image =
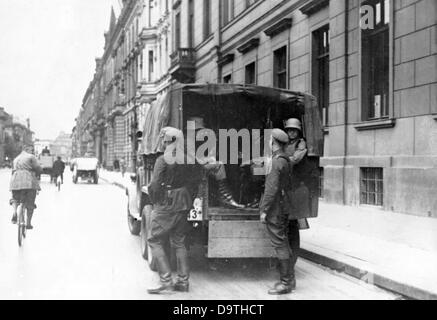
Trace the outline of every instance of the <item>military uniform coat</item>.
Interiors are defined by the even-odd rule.
[[[282,207],[282,190],[289,188],[290,182],[290,167],[289,162],[285,159],[286,155],[283,151],[278,151],[273,154],[273,156],[270,173],[266,177],[264,194],[261,202],[260,209],[260,213],[266,213],[267,217],[266,219],[268,223],[276,224],[280,224],[284,223],[284,219],[288,221],[288,213],[283,212]]]

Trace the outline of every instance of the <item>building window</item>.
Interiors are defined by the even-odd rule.
[[[203,32],[204,40],[209,37],[209,36],[211,33],[211,0],[204,0],[204,20]]]
[[[194,0],[189,0],[188,5],[188,44],[189,48],[193,48],[194,46]]]
[[[287,88],[287,47],[285,46],[275,51],[274,52],[274,86],[278,88],[288,89]]]
[[[362,83],[361,87],[362,93],[362,120],[364,121],[383,118],[388,116],[389,112],[389,74],[390,48],[389,46],[390,36],[389,32],[390,28],[390,0],[369,0],[361,4],[373,8],[369,23],[369,27],[361,26],[362,37],[361,41],[362,47]],[[362,10],[363,18],[366,12]]]
[[[149,68],[148,78],[149,82],[151,82],[153,81],[154,65],[154,52],[151,50],[150,49],[148,56],[148,70]]]
[[[181,17],[180,13],[177,13],[175,17],[175,48],[176,50],[180,48],[181,46]]]
[[[228,84],[232,83],[232,74],[230,74],[223,77],[223,83]]]
[[[323,116],[323,125],[327,126],[328,122],[329,94],[330,87],[329,84],[329,55],[330,39],[329,24],[313,32],[313,52],[312,82],[313,94],[318,100],[318,104]]]
[[[148,15],[148,23],[149,27],[152,27],[152,23],[153,9],[153,4],[154,0],[149,0],[149,6],[148,10],[149,8]]]
[[[245,84],[251,85],[255,85],[256,83],[256,63],[254,62],[249,64],[245,67]]]
[[[360,198],[360,203],[366,205],[383,206],[383,168],[361,168]]]
[[[324,169],[325,168],[321,167],[319,169],[319,198],[323,199],[324,197]]]
[[[233,20],[235,12],[235,0],[221,0],[222,16],[222,26],[224,26],[228,24],[229,22]]]

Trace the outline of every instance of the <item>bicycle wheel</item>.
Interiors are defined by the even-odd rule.
[[[26,238],[27,226],[27,208],[23,206],[23,225],[22,230],[23,238]]]
[[[18,229],[18,243],[21,248],[23,241],[23,235],[25,231],[23,229],[25,228],[24,219],[24,208],[23,204],[20,204],[18,207],[17,212],[18,210],[18,223],[17,221]]]

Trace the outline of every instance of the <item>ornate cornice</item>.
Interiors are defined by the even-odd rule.
[[[236,49],[241,53],[244,54],[258,47],[260,42],[260,39],[258,38],[253,38],[251,39]]]
[[[317,12],[326,7],[329,6],[329,0],[313,0],[308,3],[300,8],[300,10],[303,14],[308,15],[312,15]]]
[[[217,64],[220,66],[223,66],[233,61],[234,61],[235,55],[232,53],[230,53],[217,60]]]
[[[284,18],[267,29],[264,32],[267,36],[272,37],[273,37],[286,30],[291,28],[292,24],[292,19],[290,18]]]

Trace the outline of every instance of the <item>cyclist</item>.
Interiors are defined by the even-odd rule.
[[[60,156],[58,156],[56,161],[54,162],[52,170],[54,179],[55,183],[56,182],[59,175],[61,178],[61,182],[63,185],[63,174],[65,170],[65,164],[62,160]]]
[[[25,144],[21,153],[13,160],[12,175],[10,185],[10,190],[12,193],[12,198],[10,202],[14,210],[12,219],[12,223],[17,224],[17,209],[19,204],[23,203],[27,209],[27,222],[26,229],[33,229],[31,222],[34,210],[36,207],[35,202],[37,191],[41,190],[38,180],[36,176],[42,173],[42,169],[33,153],[34,153],[34,147],[30,144]]]

